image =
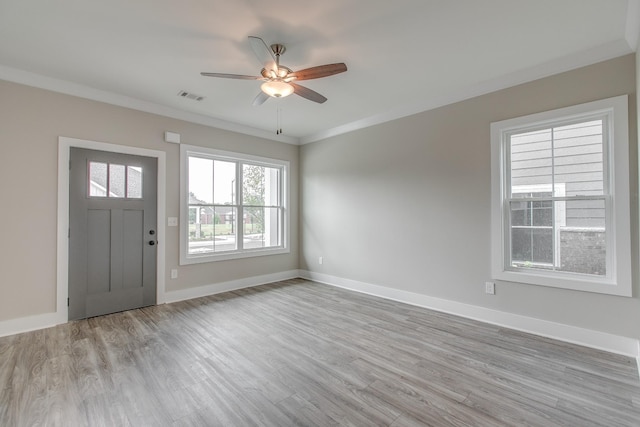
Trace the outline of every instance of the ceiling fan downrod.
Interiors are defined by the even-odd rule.
[[[285,53],[286,49],[285,45],[279,44],[273,44],[270,46],[276,58],[276,65],[279,66],[279,60],[281,55]]]

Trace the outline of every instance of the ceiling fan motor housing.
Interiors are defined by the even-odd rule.
[[[278,77],[285,77],[289,74],[294,72],[289,68],[285,66],[279,65],[278,65]],[[270,79],[274,78],[270,72],[272,70],[266,70],[264,67],[261,71],[261,75],[265,78]]]

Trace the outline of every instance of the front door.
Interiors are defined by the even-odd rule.
[[[157,243],[156,239],[157,215],[157,159],[153,158],[77,148],[72,147],[70,152],[69,225],[69,321],[156,304],[156,261]]]

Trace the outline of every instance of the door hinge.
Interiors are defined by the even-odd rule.
[[[69,160],[69,170],[73,169],[72,168],[72,162],[73,161]]]
[[[67,305],[69,308],[69,298],[67,298]]]
[[[70,227],[68,230],[68,238],[70,238]]]

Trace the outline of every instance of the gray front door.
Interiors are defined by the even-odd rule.
[[[69,321],[156,304],[156,261],[157,243],[156,239],[157,203],[157,159],[153,158],[77,148],[71,148],[70,156],[69,267]]]

